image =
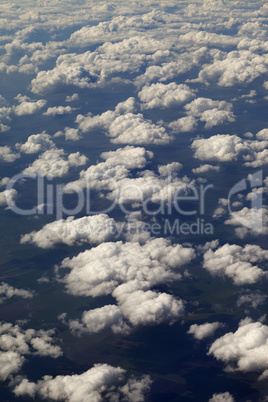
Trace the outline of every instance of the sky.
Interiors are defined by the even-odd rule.
[[[228,402],[268,400],[267,240],[268,230],[267,192],[268,132],[267,112],[268,102],[268,5],[265,0],[144,1],[44,0],[2,1],[0,8],[0,234],[0,401],[138,402],[181,401]]]

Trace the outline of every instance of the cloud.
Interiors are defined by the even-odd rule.
[[[47,150],[47,149],[56,147],[51,138],[50,134],[49,136],[44,130],[41,134],[37,134],[29,136],[27,140],[24,144],[16,144],[16,148],[21,152],[23,152],[27,154],[32,154]]]
[[[65,102],[69,102],[78,101],[79,99],[79,95],[78,93],[74,93],[71,95],[66,97]]]
[[[16,153],[13,153],[12,149],[8,146],[2,146],[4,147],[0,147],[0,161],[11,163],[13,162],[20,157],[20,154]]]
[[[64,151],[61,149],[52,149],[46,151],[42,154],[28,167],[24,169],[23,173],[30,174],[38,174],[43,176],[47,176],[60,177],[67,175],[71,167],[76,167],[81,166],[86,164],[88,160],[85,156],[80,154],[79,152],[70,154],[66,157]]]
[[[235,400],[233,396],[228,392],[223,392],[225,393],[217,393],[213,394],[213,395],[209,400],[209,402],[235,402]]]
[[[235,233],[239,238],[243,238],[249,235],[253,236],[264,235],[268,234],[268,208],[264,205],[263,207],[258,209],[254,208],[243,207],[240,211],[235,211],[235,215],[231,216],[224,222],[226,225],[230,225],[235,227]],[[254,227],[254,223],[261,223],[261,226],[257,228]],[[248,227],[244,225],[244,223],[253,225],[252,227]]]
[[[194,157],[204,161],[212,161],[229,162],[237,159],[241,154],[245,154],[251,151],[249,146],[247,142],[235,135],[223,134],[219,134],[211,137],[207,139],[197,139],[193,141],[191,147],[195,152]]]
[[[30,355],[49,356],[53,358],[57,358],[63,354],[60,347],[54,344],[53,335],[55,334],[55,330],[40,330],[30,329],[24,330],[18,325],[14,325],[10,323],[0,322],[0,379],[5,380],[9,378],[20,370],[25,360],[24,355]]]
[[[66,314],[63,315],[63,322],[68,325],[72,332],[79,335],[83,333],[97,333],[105,329],[110,328],[116,335],[118,333],[127,335],[135,328],[151,325],[158,325],[165,322],[171,324],[178,320],[184,313],[184,304],[182,300],[174,298],[171,294],[157,292],[149,290],[145,291],[136,288],[138,283],[132,282],[120,285],[116,288],[112,294],[115,298],[118,304],[116,305],[106,305],[100,308],[95,309],[83,312],[81,320],[69,320],[68,324],[65,320]]]
[[[195,91],[191,90],[187,85],[183,84],[178,85],[174,81],[169,84],[164,84],[160,83],[152,84],[149,86],[144,86],[138,94],[138,96],[143,103],[142,107],[145,109],[160,108],[167,108],[177,106],[190,101],[195,97]]]
[[[81,253],[71,259],[67,258],[60,264],[59,268],[69,268],[71,271],[60,280],[64,282],[68,292],[74,295],[97,296],[110,294],[121,284],[136,281],[136,289],[145,289],[160,283],[165,283],[181,277],[181,273],[177,271],[178,268],[190,262],[195,256],[194,250],[190,248],[185,248],[178,244],[173,246],[168,240],[161,238],[148,241],[143,245],[134,242],[128,243],[124,243],[120,241],[115,243],[103,243],[96,247]]]
[[[213,171],[218,172],[221,170],[220,166],[217,166],[206,164],[202,165],[201,165],[197,168],[192,169],[192,172],[195,174],[201,174]]]
[[[25,360],[23,356],[16,352],[10,351],[6,351],[8,352],[0,352],[0,379],[1,381],[5,381],[12,375],[18,372],[21,368]]]
[[[122,313],[119,307],[115,305],[105,305],[105,306],[91,310],[83,312],[82,316],[81,321],[77,320],[70,320],[68,324],[69,327],[73,333],[81,334],[82,333],[98,333],[104,329],[108,328],[112,328],[116,332],[118,325],[123,326]]]
[[[222,276],[225,275],[230,278],[231,278],[235,285],[242,285],[255,283],[265,276],[265,272],[256,265],[255,264],[259,262],[262,262],[268,259],[268,251],[256,245],[252,245],[248,244],[243,247],[233,244],[231,245],[227,243],[225,245],[216,249],[215,251],[211,250],[206,251],[204,255],[203,267],[213,275],[218,275]]]
[[[11,189],[9,190],[5,190],[2,192],[0,192],[0,206],[4,206],[8,205],[13,204],[18,195],[17,191],[15,189]]]
[[[228,333],[214,341],[209,350],[208,354],[213,356],[218,360],[223,361],[226,365],[226,371],[231,371],[254,372],[262,373],[258,379],[266,379],[268,374],[268,361],[267,357],[268,347],[268,327],[260,322],[253,322],[249,319],[246,319],[240,322],[239,327],[236,332],[232,333],[233,332]]]
[[[148,170],[137,172],[134,178],[131,169],[140,169],[146,166],[146,165],[153,156],[152,152],[144,150],[144,148],[127,146],[124,148],[120,148],[115,151],[106,152],[101,154],[101,157],[107,161],[95,165],[91,165],[86,171],[81,171],[79,179],[66,185],[64,192],[73,192],[72,186],[76,186],[82,189],[89,188],[93,190],[101,191],[106,198],[120,204],[134,205],[143,203],[147,208],[147,204],[151,201],[158,204],[170,201],[171,197],[187,192],[187,187],[195,183],[186,176],[178,177],[178,173],[183,166],[178,162],[173,163],[166,165],[159,166],[158,173]]]
[[[201,122],[205,122],[205,128],[209,129],[217,125],[227,123],[234,122],[235,118],[232,109],[232,104],[225,101],[216,101],[209,98],[198,98],[189,103],[183,107],[186,109],[188,116],[199,117]]]
[[[145,119],[142,114],[127,113],[127,114],[118,117],[110,124],[108,136],[111,137],[111,142],[117,144],[133,144],[137,145],[144,144],[156,144],[160,145],[167,144],[174,138],[167,134],[165,128],[154,124],[150,121]]]
[[[268,128],[264,128],[266,129],[263,129],[256,133],[256,136],[258,140],[264,140],[268,141]]]
[[[197,82],[202,82],[206,84],[215,83],[219,86],[226,87],[248,84],[252,82],[257,78],[267,73],[268,63],[267,53],[262,55],[246,50],[242,50],[238,51],[236,50],[228,53],[219,60],[216,59],[212,64],[205,65],[205,67],[199,72]]]
[[[168,127],[175,133],[185,132],[189,132],[194,131],[197,127],[197,120],[192,116],[186,116],[181,118],[180,118],[168,124]]]
[[[239,297],[236,303],[238,307],[244,306],[246,307],[250,307],[256,309],[259,305],[264,304],[267,298],[267,296],[257,291],[256,292],[252,292],[249,290],[245,290],[245,292],[239,296]]]
[[[82,137],[81,132],[80,134],[79,129],[72,128],[68,127],[65,127],[64,131],[59,131],[55,133],[53,137],[57,138],[55,137],[65,136],[66,141],[67,140],[76,141],[81,139]]]
[[[68,217],[66,220],[62,219],[46,224],[41,230],[32,232],[21,237],[21,244],[29,243],[34,244],[39,247],[47,249],[47,248],[51,248],[60,243],[67,244],[68,246],[77,245],[81,245],[85,243],[96,244],[111,240],[118,231],[115,220],[107,216],[109,215],[101,214],[97,214],[99,215],[87,216],[75,220],[73,216]]]
[[[207,337],[213,336],[216,330],[225,326],[223,324],[219,322],[212,322],[214,323],[210,323],[200,324],[202,325],[195,324],[191,325],[187,333],[190,334],[192,334],[195,339],[201,340]]]
[[[36,101],[22,101],[18,106],[14,106],[13,109],[15,115],[20,116],[27,115],[31,115],[37,112],[45,106],[47,102],[43,99]]]
[[[18,296],[24,298],[32,298],[34,294],[34,292],[28,290],[15,288],[11,286],[4,282],[1,282],[0,285],[0,303],[3,302],[8,299],[13,297],[14,296]]]
[[[165,293],[160,293],[149,290],[147,292],[140,289],[129,292],[129,287],[127,283],[118,287],[114,290],[113,295],[118,301],[121,312],[134,327],[159,324],[165,322],[169,322],[171,323],[177,320],[184,312],[184,306],[182,300],[175,299],[172,295]]]
[[[14,392],[16,396],[24,396],[33,397],[38,396],[44,399],[48,399],[58,401],[67,401],[71,402],[77,400],[87,402],[99,402],[104,398],[109,401],[116,401],[123,400],[143,402],[150,388],[151,380],[149,376],[143,376],[140,380],[132,377],[127,381],[125,381],[125,371],[119,367],[113,367],[106,364],[96,364],[89,370],[81,374],[65,375],[67,376],[59,375],[55,377],[49,376],[44,377],[36,383],[30,382],[26,379],[23,379],[20,384],[15,387]]]
[[[61,106],[49,107],[46,112],[43,113],[43,115],[48,116],[53,116],[62,115],[71,114],[73,110],[75,110],[76,109],[68,105],[69,106]]]

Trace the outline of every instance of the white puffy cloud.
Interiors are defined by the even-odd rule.
[[[187,85],[183,84],[178,85],[174,81],[169,84],[164,84],[160,83],[152,84],[149,86],[144,86],[138,94],[138,96],[143,103],[142,105],[145,109],[160,108],[167,108],[183,104],[188,102],[195,97],[195,92],[188,87]]]
[[[127,177],[131,169],[142,169],[153,156],[152,152],[148,151],[141,147],[126,146],[125,148],[119,148],[115,151],[104,152],[99,156],[106,161],[91,166],[85,171],[80,172],[80,179],[72,183],[78,185],[81,189],[85,188],[90,184],[91,188],[99,190],[107,189],[111,188],[114,189],[114,181],[116,182]]]
[[[235,285],[242,285],[255,283],[265,276],[265,272],[255,264],[259,262],[262,262],[268,259],[268,251],[256,245],[252,245],[248,244],[243,247],[233,244],[231,245],[227,243],[225,245],[216,249],[215,251],[210,249],[204,253],[203,267],[213,275],[227,276],[232,279]]]
[[[154,124],[150,121],[145,119],[142,114],[127,113],[127,114],[118,117],[110,124],[108,136],[111,137],[111,142],[118,144],[133,144],[137,145],[144,144],[167,144],[174,138],[168,135],[164,127],[159,126]]]
[[[220,166],[217,166],[206,164],[202,165],[201,165],[197,168],[192,169],[192,172],[195,174],[200,174],[209,172],[213,171],[218,172],[220,171]]]
[[[42,133],[29,136],[27,140],[24,144],[16,144],[16,148],[21,152],[23,152],[27,154],[32,154],[47,150],[47,149],[55,147],[55,145],[51,139],[51,136],[49,135],[44,131]]]
[[[235,402],[235,400],[233,396],[228,392],[223,392],[225,393],[217,393],[213,394],[213,395],[209,400],[209,402]]]
[[[180,118],[170,123],[169,123],[168,127],[172,129],[174,133],[186,132],[190,132],[195,130],[197,127],[197,120],[192,116],[186,116],[181,118]]]
[[[13,204],[15,199],[16,199],[18,194],[16,190],[14,189],[8,189],[10,190],[5,190],[1,192],[0,193],[0,206],[12,205]]]
[[[5,177],[1,179],[0,182],[0,188],[4,187],[8,184],[9,180],[9,177]]]
[[[15,154],[9,146],[2,146],[4,147],[0,147],[0,161],[11,163],[13,162],[20,157],[20,154],[16,153]]]
[[[268,327],[260,322],[253,322],[249,319],[242,320],[236,332],[232,333],[233,332],[228,333],[214,341],[209,350],[208,354],[213,356],[218,360],[223,361],[226,365],[226,370],[229,371],[255,372],[262,373],[259,379],[266,379],[268,372]]]
[[[24,169],[23,173],[30,174],[38,174],[44,176],[61,177],[68,174],[70,167],[76,167],[81,166],[86,164],[88,160],[85,155],[81,155],[79,152],[70,154],[66,157],[64,151],[61,149],[52,149],[46,151],[39,156],[30,166]]]
[[[175,322],[184,312],[184,306],[182,301],[174,298],[172,295],[165,293],[160,293],[149,290],[147,292],[140,289],[128,292],[128,284],[117,287],[112,294],[117,300],[122,313],[133,326],[156,325],[165,322]]]
[[[36,101],[28,101],[26,100],[21,102],[18,106],[14,106],[13,109],[15,115],[20,116],[27,115],[31,115],[37,112],[45,106],[47,102],[43,99]]]
[[[268,234],[268,209],[264,204],[263,207],[258,209],[254,208],[243,207],[241,210],[233,212],[232,216],[231,216],[224,222],[226,225],[230,225],[235,227],[235,232],[238,237],[243,238],[248,235],[255,236],[260,235],[264,235]]]
[[[65,100],[65,102],[71,102],[79,100],[79,94],[77,93],[73,93],[72,95],[68,95]]]
[[[76,109],[68,105],[69,106],[61,106],[49,107],[46,112],[43,113],[43,115],[48,116],[53,116],[62,115],[71,114],[73,110],[75,110]]]
[[[57,138],[55,137],[65,136],[66,141],[67,140],[76,141],[82,138],[82,136],[78,129],[67,127],[66,128],[65,126],[64,131],[59,131],[55,133],[53,137]]]
[[[205,323],[200,325],[196,324],[191,325],[187,333],[193,335],[194,338],[200,340],[201,340],[207,337],[213,336],[216,330],[223,327],[224,326],[222,323],[218,322],[214,322],[212,323]]]
[[[216,59],[212,64],[208,64],[199,72],[197,81],[208,84],[215,81],[219,86],[230,87],[237,85],[249,84],[258,77],[267,73],[268,67],[268,59],[267,54],[259,54],[246,50],[241,50],[239,51],[232,51],[228,53],[221,59]]]
[[[212,161],[229,162],[237,159],[239,155],[251,152],[249,145],[239,137],[235,135],[223,134],[219,134],[211,137],[207,139],[197,139],[193,141],[191,147],[195,152],[194,157],[204,161]]]
[[[264,140],[268,141],[268,128],[264,128],[266,129],[263,129],[256,133],[256,136],[258,140]]]
[[[79,335],[82,333],[97,333],[105,329],[109,328],[115,333],[129,334],[134,328],[151,325],[156,325],[167,322],[171,324],[184,314],[184,306],[183,301],[175,298],[171,295],[166,293],[161,293],[149,290],[145,291],[137,288],[138,284],[137,281],[131,281],[118,286],[112,294],[117,301],[118,305],[106,305],[100,308],[83,312],[81,320],[70,320],[68,325],[72,332]],[[62,322],[67,323],[64,321],[66,316],[64,313]]]
[[[70,320],[68,325],[72,332],[80,334],[85,332],[86,333],[97,333],[107,328],[112,328],[116,332],[118,325],[123,325],[122,318],[123,318],[122,313],[119,307],[115,305],[105,305],[105,306],[91,310],[83,312],[82,316],[81,321],[77,320]]]
[[[112,200],[122,205],[125,204],[148,203],[150,201],[157,203],[170,201],[170,198],[175,197],[178,192],[181,194],[186,192],[189,185],[193,184],[187,176],[178,177],[178,172],[182,167],[180,163],[176,162],[173,164],[164,165],[159,167],[158,174],[150,170],[147,170],[137,173],[135,178],[131,174],[131,169],[140,169],[146,166],[153,155],[151,151],[146,151],[144,148],[127,146],[124,148],[120,148],[115,151],[106,152],[101,154],[101,157],[107,160],[96,165],[92,165],[85,171],[81,171],[79,179],[66,185],[65,192],[72,192],[72,186],[77,186],[81,189],[88,188],[104,192],[107,199]]]
[[[16,352],[11,351],[1,352],[0,350],[0,380],[3,381],[7,380],[10,376],[18,372],[21,368],[25,360],[23,356]]]
[[[145,289],[160,283],[167,282],[181,277],[181,273],[177,271],[178,268],[188,263],[193,259],[195,254],[193,248],[185,248],[178,244],[173,246],[168,240],[161,238],[148,241],[143,245],[134,242],[128,243],[122,243],[121,241],[114,243],[103,243],[96,247],[81,253],[71,259],[68,258],[62,261],[59,268],[71,268],[70,273],[66,275],[61,279],[65,284],[68,292],[74,295],[85,295],[95,297],[101,295],[110,294],[121,284],[136,280],[134,290],[139,289]]]
[[[124,378],[126,371],[118,367],[113,367],[106,364],[96,364],[89,370],[81,374],[65,375],[67,376],[60,375],[54,377],[48,375],[44,377],[36,383],[30,382],[26,379],[23,379],[20,384],[15,387],[14,392],[16,396],[26,396],[34,398],[35,396],[56,401],[63,401],[70,402],[74,401],[95,402],[100,402],[104,398],[109,401],[113,401],[124,400],[142,402],[145,400],[145,395],[150,390],[151,381],[149,376],[143,376],[140,380],[132,377],[126,382]]]
[[[18,296],[24,298],[32,298],[34,294],[33,292],[28,290],[15,288],[12,286],[11,286],[4,282],[1,282],[0,285],[0,303],[14,296]]]
[[[55,330],[40,330],[30,329],[24,330],[18,325],[13,325],[10,323],[0,322],[0,379],[5,380],[19,371],[25,361],[24,355],[30,355],[49,356],[55,359],[63,354],[60,347],[54,344],[53,335],[55,334]]]
[[[46,224],[41,230],[32,232],[21,237],[21,244],[31,243],[43,248],[51,248],[60,243],[66,244],[70,246],[76,244],[80,245],[84,243],[98,244],[113,239],[113,238],[117,232],[116,223],[113,219],[104,214],[97,214],[99,215],[87,216],[75,220],[73,216],[69,216],[66,220],[62,219]]]
[[[198,98],[189,103],[183,107],[186,109],[188,116],[199,117],[201,121],[205,122],[205,128],[208,129],[220,124],[234,122],[235,118],[232,109],[232,104],[225,101],[221,101],[213,100],[209,98]]]

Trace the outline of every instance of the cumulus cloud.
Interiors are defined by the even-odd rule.
[[[30,355],[49,356],[55,359],[63,354],[60,347],[54,344],[53,335],[55,334],[55,330],[40,330],[30,329],[24,330],[18,325],[14,325],[10,323],[0,322],[0,359],[1,363],[0,374],[0,379],[5,380],[19,371],[25,361],[24,355]]]
[[[210,249],[204,253],[203,267],[213,275],[226,276],[232,279],[235,285],[242,285],[255,283],[265,276],[265,272],[255,264],[268,260],[268,251],[256,245],[251,245],[249,244],[243,247],[233,244],[231,245],[227,243],[225,245],[216,249],[215,251]]]
[[[26,100],[22,101],[21,102],[19,105],[13,107],[13,112],[14,110],[15,115],[20,116],[27,115],[31,115],[37,112],[45,106],[47,102],[43,99],[36,101],[30,101]]]
[[[170,197],[175,197],[175,194],[187,192],[187,187],[194,183],[186,176],[178,177],[178,173],[183,165],[177,162],[166,165],[159,166],[158,173],[148,170],[143,171],[136,173],[136,178],[131,174],[131,170],[144,168],[153,156],[152,152],[144,150],[144,148],[127,146],[113,151],[102,153],[101,157],[107,161],[89,167],[86,171],[81,171],[79,179],[66,185],[65,192],[72,192],[72,185],[78,186],[80,189],[89,188],[103,192],[108,200],[113,200],[121,205],[126,204],[131,205],[145,203],[151,201],[155,203],[170,201]]]
[[[71,268],[70,273],[64,276],[61,280],[65,283],[67,291],[74,295],[96,296],[110,294],[121,284],[136,280],[134,289],[146,289],[157,284],[181,278],[181,273],[177,269],[188,263],[194,258],[195,254],[193,248],[185,248],[178,244],[173,246],[168,240],[161,238],[147,241],[143,246],[135,242],[127,243],[120,242],[111,243],[109,242],[100,244],[96,247],[81,253],[71,259],[68,258],[62,261],[59,268]]]
[[[264,140],[268,141],[268,128],[264,128],[266,129],[263,129],[256,133],[256,136],[258,140]]]
[[[23,356],[16,352],[11,351],[3,352],[0,351],[0,377],[1,381],[5,381],[12,375],[18,372],[21,368],[25,360]]]
[[[143,103],[142,105],[145,109],[160,108],[167,108],[172,107],[186,103],[193,99],[195,96],[195,92],[186,85],[182,84],[179,85],[174,82],[169,83],[171,84],[164,84],[160,83],[152,84],[149,86],[144,86],[138,94],[138,96]]]
[[[39,156],[30,166],[24,169],[23,173],[30,174],[38,174],[43,176],[47,176],[60,177],[67,175],[71,167],[76,167],[81,166],[86,164],[88,160],[86,156],[79,153],[80,152],[69,154],[67,159],[64,152],[62,149],[52,149],[46,151]]]
[[[2,146],[4,147],[0,147],[0,161],[11,163],[13,162],[20,157],[20,154],[18,153],[14,153],[10,147],[8,146]]]
[[[75,111],[75,109],[68,105],[69,106],[61,106],[49,107],[46,112],[43,113],[43,115],[48,116],[53,116],[62,115],[71,114],[74,109]]]
[[[27,154],[32,154],[47,150],[47,149],[55,147],[55,145],[51,139],[51,136],[49,135],[44,131],[42,133],[29,136],[27,140],[24,144],[16,144],[16,148],[21,152],[23,152]]]
[[[24,298],[32,298],[34,294],[34,292],[28,290],[15,288],[12,286],[11,286],[4,282],[1,282],[0,285],[0,303],[5,301],[6,300],[11,298],[14,296],[18,296]]]
[[[122,333],[126,335],[130,333],[134,328],[151,325],[156,325],[167,322],[171,324],[184,314],[184,304],[182,300],[174,298],[171,294],[157,292],[149,290],[145,291],[137,288],[138,284],[134,282],[130,282],[121,285],[116,288],[112,294],[118,304],[116,305],[108,305],[92,310],[83,312],[81,320],[69,320],[69,324],[65,321],[66,315],[63,315],[63,322],[68,325],[72,332],[79,335],[83,333],[97,333],[105,329],[109,328],[115,333]]]
[[[198,98],[189,103],[183,107],[186,109],[188,116],[199,117],[200,121],[205,122],[205,128],[208,129],[220,124],[234,122],[235,118],[232,109],[232,104],[225,101],[221,101],[213,100],[209,98]]]
[[[72,95],[68,95],[65,100],[65,102],[71,102],[79,100],[79,94],[77,93],[73,93]]]
[[[216,330],[225,326],[223,324],[219,322],[214,322],[212,323],[205,323],[200,325],[196,324],[191,325],[187,333],[193,335],[194,338],[200,340],[201,340],[207,337],[213,336]]]
[[[268,375],[268,361],[267,357],[268,339],[268,327],[260,322],[253,322],[249,319],[241,320],[239,327],[236,332],[232,333],[233,332],[228,333],[214,341],[209,350],[208,354],[213,356],[218,360],[223,361],[226,365],[226,371],[256,372],[261,373],[259,379],[266,379]]]
[[[59,131],[55,133],[53,137],[57,138],[55,137],[65,136],[66,141],[67,140],[76,141],[82,138],[81,132],[79,132],[79,129],[72,128],[68,127],[66,127],[65,126],[64,131]]]
[[[14,189],[8,189],[10,190],[5,190],[1,192],[0,193],[0,206],[12,205],[17,197],[18,195],[17,191]]]
[[[167,134],[165,128],[154,124],[150,121],[145,119],[142,114],[127,113],[127,114],[117,117],[110,125],[108,134],[111,139],[111,143],[122,144],[133,144],[137,145],[142,144],[168,144],[173,138]]]
[[[172,295],[165,293],[160,293],[149,290],[147,292],[140,289],[132,291],[129,291],[129,287],[127,283],[118,287],[114,290],[113,295],[117,300],[122,313],[133,326],[156,325],[165,322],[169,322],[171,323],[177,320],[184,312],[184,306],[182,300],[175,299]]]
[[[46,224],[41,230],[32,232],[21,237],[21,244],[30,243],[42,248],[51,248],[60,243],[66,244],[70,246],[73,245],[80,245],[85,243],[98,244],[112,239],[118,231],[115,220],[104,214],[97,214],[99,215],[87,216],[75,220],[73,216],[68,217],[66,220],[62,219]]]
[[[201,165],[197,168],[192,169],[192,172],[195,174],[200,174],[209,172],[213,171],[218,172],[220,171],[220,166],[211,165],[207,164],[203,164],[205,165]]]
[[[59,375],[55,377],[49,376],[44,377],[36,383],[31,382],[27,379],[23,379],[20,384],[15,387],[14,392],[16,396],[26,396],[34,398],[35,396],[56,401],[70,401],[78,400],[88,402],[99,402],[104,398],[109,401],[127,400],[132,401],[143,401],[150,388],[151,380],[149,376],[143,376],[140,380],[132,377],[127,381],[124,379],[126,372],[119,367],[113,367],[106,364],[96,364],[89,370],[81,374],[65,375],[67,376]]]
[[[232,51],[223,56],[222,59],[217,59],[211,64],[206,65],[199,73],[196,81],[208,84],[215,82],[220,86],[226,87],[230,87],[243,84],[248,84],[254,81],[258,77],[267,73],[268,63],[267,54],[261,54],[254,53],[248,50],[242,50],[238,51]]]
[[[194,157],[204,161],[212,161],[229,162],[237,159],[239,155],[250,152],[250,148],[248,144],[239,137],[235,135],[223,134],[219,134],[211,137],[207,139],[197,139],[193,141],[191,147],[195,152]]]
[[[187,116],[180,118],[170,123],[169,123],[168,127],[175,133],[185,132],[189,132],[194,131],[197,127],[197,120],[192,116]]]
[[[235,402],[235,400],[233,396],[228,392],[223,392],[225,393],[217,393],[213,394],[213,395],[209,400],[209,402]]]
[[[167,144],[174,138],[167,133],[165,128],[158,124],[154,124],[151,120],[147,119],[140,113],[136,114],[137,108],[135,99],[131,97],[117,105],[114,111],[108,110],[100,115],[92,116],[89,112],[88,116],[78,115],[76,119],[79,128],[83,133],[98,129],[102,129],[106,135],[110,137],[112,143],[125,144],[132,144],[136,145],[145,144]]]
[[[235,226],[235,233],[239,238],[243,238],[249,235],[254,236],[260,235],[264,235],[268,234],[268,209],[265,205],[260,209],[244,207],[237,212],[223,222],[227,225]]]

